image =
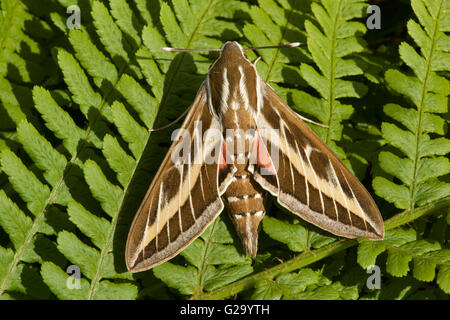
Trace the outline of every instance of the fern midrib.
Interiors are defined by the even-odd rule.
[[[44,214],[44,209],[42,209],[36,216],[30,229],[26,236],[24,241],[20,247],[15,253],[13,259],[9,265],[8,269],[4,276],[0,285],[0,296],[6,291],[9,284],[10,276],[14,274],[29,244],[32,242],[35,235],[38,231],[41,225]],[[6,30],[0,44],[0,49],[2,53],[6,47],[6,40],[11,29],[14,23],[8,23]],[[52,202],[55,197],[55,193],[51,192],[49,197],[44,205],[45,211],[50,202]],[[11,16],[14,17],[16,11],[21,1],[16,1],[13,7]],[[57,185],[58,189],[63,180],[60,180]]]
[[[289,11],[288,15],[286,19],[286,22],[282,28],[282,31],[281,36],[278,42],[278,45],[281,45],[288,28],[287,29],[290,19],[290,18],[297,2],[298,1],[294,1],[292,7]],[[265,82],[269,82],[270,75],[274,67],[280,53],[280,48],[277,48],[275,52],[274,58],[272,60],[269,66]]]
[[[209,249],[210,245],[212,242],[212,236],[215,230],[215,229],[218,219],[216,218],[213,222],[211,228],[211,230],[209,234],[207,239],[205,241],[205,247],[201,258],[201,262],[200,267],[198,270],[199,274],[198,281],[198,286],[196,292],[194,293],[194,297],[195,295],[203,293],[203,286],[205,271],[206,271],[207,257],[209,253]]]
[[[9,276],[14,274],[20,261],[22,261],[22,258],[29,245],[33,242],[34,238],[42,224],[43,219],[46,211],[49,205],[53,203],[53,201],[56,196],[57,192],[52,191],[49,196],[42,210],[36,215],[32,225],[27,234],[24,241],[20,247],[15,253],[12,261],[9,266],[8,270],[5,274],[0,287],[0,296],[6,291],[9,283]],[[57,184],[54,189],[59,188],[63,181],[63,178]]]
[[[198,21],[189,37],[185,46],[185,48],[189,48],[194,36],[196,33],[200,25],[206,14],[209,10],[211,8],[212,4],[216,2],[216,0],[210,0],[207,7],[206,8],[198,20]],[[182,55],[177,64],[175,68],[175,72],[173,72],[169,79],[168,84],[169,89],[170,91],[173,86],[173,84],[175,80],[176,75],[178,74],[178,70],[180,69],[184,59],[185,59],[186,54],[182,52]],[[163,94],[159,109],[162,110],[165,105],[169,95],[169,91],[167,91],[167,94]]]
[[[85,131],[85,137],[81,141],[80,146],[70,160],[65,167],[60,179],[50,193],[48,198],[40,212],[36,216],[23,244],[20,247],[15,253],[14,258],[9,267],[7,273],[6,272],[0,287],[0,295],[3,294],[7,287],[10,275],[13,275],[18,265],[22,261],[22,257],[28,247],[34,238],[42,224],[43,219],[48,208],[53,202],[66,177],[75,163],[79,158],[80,155],[88,145],[88,143],[91,132],[100,118],[101,113],[106,104],[107,98],[113,91],[129,65],[125,65],[123,69],[119,73],[116,82],[112,85],[110,90],[104,94],[96,116]]]
[[[433,54],[435,51],[437,40],[437,36],[439,33],[439,22],[441,15],[442,11],[442,7],[444,0],[441,0],[439,9],[437,19],[433,19],[435,22],[432,38],[432,45],[430,46],[429,59],[427,59],[427,65],[425,77],[423,83],[421,95],[421,99],[420,103],[418,107],[418,124],[416,133],[415,138],[416,141],[415,146],[415,154],[413,174],[413,178],[410,190],[408,209],[413,209],[415,205],[416,197],[416,191],[418,183],[417,180],[418,165],[420,158],[419,147],[421,143],[422,133],[422,123],[424,110],[424,106],[427,92],[428,92],[427,87],[429,76],[431,72],[431,66],[433,58]]]
[[[330,78],[330,90],[328,99],[329,107],[329,115],[327,123],[328,128],[326,130],[326,135],[325,144],[329,145],[331,138],[330,131],[331,133],[331,125],[333,118],[333,113],[335,97],[335,70],[334,72],[335,66],[335,59],[336,59],[335,55],[337,39],[336,32],[340,13],[342,4],[342,0],[339,0],[336,16],[334,18],[333,25],[331,50],[330,55],[331,59],[329,76]]]
[[[112,245],[119,214],[122,204],[130,183],[132,178],[130,178],[127,185],[123,190],[123,194],[118,211],[114,214],[111,221],[111,226],[107,238],[103,247],[100,251],[100,256],[97,265],[96,271],[94,276],[91,280],[89,289],[88,294],[88,300],[92,300],[94,297],[101,279],[102,279],[103,264]],[[113,85],[112,88],[116,87],[120,80],[122,75],[126,72],[131,62],[131,59],[123,68],[119,73],[117,80]],[[136,53],[142,46],[142,42],[134,49],[134,52],[130,55],[134,57]],[[98,113],[95,122],[99,116],[100,118],[100,113]],[[137,166],[133,170],[133,175],[134,173]],[[112,90],[113,89],[105,96],[107,97]],[[128,42],[130,46],[132,45]],[[129,176],[132,177],[134,175]]]

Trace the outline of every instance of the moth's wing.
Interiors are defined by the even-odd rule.
[[[263,167],[255,168],[254,176],[261,186],[277,197],[280,204],[307,221],[337,235],[350,238],[365,237],[372,239],[382,239],[384,235],[384,224],[380,213],[374,201],[366,189],[360,182],[333,152],[300,118],[292,109],[288,107],[269,85],[264,83],[265,92],[262,110],[256,116],[256,121],[259,138],[259,143],[266,147],[260,153],[269,152],[272,162],[268,168],[274,166],[276,174],[271,175],[269,169],[263,174]],[[262,154],[257,158],[264,158]]]
[[[222,210],[224,206],[220,197],[219,183],[226,184],[225,177],[219,177],[219,160],[224,137],[215,130],[215,134],[209,134],[207,141],[203,141],[204,133],[209,129],[221,130],[219,122],[210,112],[208,108],[205,85],[200,89],[192,106],[178,134],[168,152],[147,192],[145,197],[135,216],[128,236],[125,255],[128,270],[132,272],[144,271],[173,257],[199,236],[202,232],[217,216]],[[194,142],[203,143],[203,149],[196,149]],[[210,156],[207,164],[204,160],[206,154]],[[191,157],[182,158],[190,153]],[[198,140],[193,137],[197,136]]]

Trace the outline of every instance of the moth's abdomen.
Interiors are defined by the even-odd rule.
[[[224,118],[225,123],[232,119],[229,123],[228,129],[225,134],[226,138],[226,148],[225,155],[228,165],[234,167],[234,174],[233,179],[223,196],[230,216],[235,226],[236,230],[242,241],[244,249],[247,255],[252,256],[256,256],[258,245],[258,233],[260,224],[265,214],[265,209],[264,205],[266,192],[253,178],[252,173],[248,170],[250,162],[249,160],[255,137],[255,131],[251,121],[243,121],[239,127],[239,120],[250,118],[248,111],[241,109],[236,110],[229,110]]]
[[[260,224],[265,214],[265,209],[264,204],[266,193],[253,179],[249,172],[241,173],[236,174],[233,181],[228,188],[224,195],[226,202],[229,214],[235,226],[236,230],[242,241],[246,254],[253,257],[256,256],[258,245],[258,233]]]

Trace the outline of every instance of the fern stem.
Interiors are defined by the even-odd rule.
[[[243,279],[210,293],[201,294],[191,297],[191,299],[202,300],[222,299],[236,294],[244,290],[252,288],[257,280],[264,279],[269,280],[284,272],[289,272],[306,266],[333,254],[339,252],[356,244],[357,240],[345,240],[343,241],[338,241],[319,249],[312,251],[307,251],[291,259],[276,266]]]
[[[210,246],[210,245],[212,241],[212,236],[214,232],[218,219],[215,219],[212,224],[210,233],[209,234],[207,239],[205,239],[205,247],[203,252],[202,259],[200,266],[198,270],[199,277],[198,280],[198,286],[195,294],[199,294],[203,293],[203,284],[207,261],[206,256],[207,258]]]
[[[340,0],[338,5],[337,12],[336,16],[334,17],[331,47],[330,58],[330,73],[329,71],[330,90],[328,99],[329,105],[329,115],[327,123],[328,127],[326,131],[326,137],[325,142],[328,146],[330,142],[331,123],[332,123],[335,95],[334,87],[335,85],[335,58],[336,60],[335,54],[337,39],[336,35],[339,16],[341,10],[342,0]]]
[[[16,251],[7,271],[4,275],[3,281],[0,284],[0,296],[8,289],[9,281],[11,275],[13,277],[18,266],[33,240],[38,231],[42,226],[47,209],[53,202],[56,197],[58,188],[62,185],[63,179],[61,179],[52,191],[43,208],[38,214],[34,220],[32,225],[24,241],[20,247]]]
[[[284,272],[289,272],[306,266],[358,244],[358,240],[347,239],[338,241],[319,249],[302,253],[292,259],[273,267],[240,280],[234,283],[209,293],[202,293],[192,296],[191,299],[202,300],[211,299],[209,300],[219,299],[223,299],[236,294],[244,290],[252,288],[257,280],[263,279],[272,279],[280,274]],[[423,216],[434,213],[442,209],[450,206],[450,197],[445,198],[419,208],[404,211],[385,221],[385,229],[390,230],[415,220]]]
[[[292,5],[291,9],[288,14],[286,19],[286,23],[284,25],[282,29],[281,37],[278,42],[278,45],[281,45],[285,35],[288,30],[288,27],[291,16],[297,3],[298,2],[294,0],[294,2]],[[275,65],[281,50],[280,48],[277,48],[274,56],[268,69],[267,74],[265,81],[269,82],[270,73],[271,73]]]
[[[208,5],[202,14],[199,18],[196,25],[194,29],[187,40],[187,43],[183,46],[184,48],[189,49],[194,36],[196,33],[207,12],[208,12],[215,1],[209,1]],[[171,89],[178,73],[178,71],[181,67],[184,59],[186,55],[186,53],[182,53],[182,55],[177,64],[175,68],[175,71],[171,74],[169,79],[167,82],[167,88]],[[166,102],[169,95],[169,91],[167,90],[165,95],[164,92],[158,109],[159,110],[161,110],[164,106]]]
[[[128,67],[126,64],[120,72],[116,82],[114,83],[109,91],[104,93],[102,100],[95,115],[86,128],[84,137],[76,151],[64,169],[64,171],[61,175],[61,177],[52,189],[50,194],[45,204],[36,216],[23,244],[15,251],[14,258],[4,276],[3,280],[0,284],[0,295],[2,295],[8,288],[9,277],[15,274],[15,272],[25,253],[29,249],[29,245],[33,242],[34,238],[42,226],[47,211],[54,202],[70,171],[80,158],[80,156],[85,149],[89,144],[89,138],[102,114],[103,108],[107,105],[106,101],[108,100],[109,95],[113,93],[121,77],[125,72]],[[111,248],[107,245],[101,253],[99,263],[99,267],[93,279],[92,279],[88,297],[92,298],[97,287],[97,284],[100,279],[99,271],[101,268],[102,263],[108,252],[105,248]],[[112,230],[108,236],[108,244],[111,244],[117,218],[115,217],[113,220]]]
[[[442,199],[435,201],[425,206],[420,207],[406,210],[400,213],[385,221],[385,230],[389,230],[411,222],[423,216],[437,212],[441,209],[450,207],[450,196]]]
[[[410,209],[414,208],[415,204],[417,181],[418,164],[420,159],[420,152],[419,152],[422,135],[422,123],[424,110],[424,106],[427,92],[427,86],[429,78],[430,73],[432,72],[431,67],[433,59],[433,53],[435,49],[437,41],[437,36],[439,33],[439,22],[441,15],[443,11],[443,6],[444,0],[442,0],[440,4],[439,11],[436,19],[434,19],[434,28],[432,37],[432,41],[429,54],[426,59],[427,63],[425,77],[423,81],[420,104],[417,106],[418,110],[418,120],[416,134],[415,138],[416,142],[415,147],[415,154],[412,184],[410,188],[410,192],[408,208]]]

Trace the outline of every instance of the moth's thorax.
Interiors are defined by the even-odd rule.
[[[208,92],[208,101],[211,112],[222,120],[229,109],[235,110],[242,109],[250,110],[250,112],[257,110],[258,100],[262,95],[258,92],[261,90],[258,84],[260,80],[253,64],[249,61],[240,45],[235,42],[227,42],[223,47],[220,56],[210,69],[207,80]]]

